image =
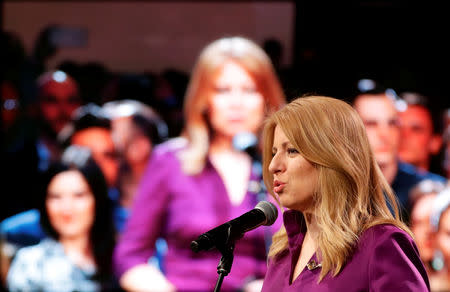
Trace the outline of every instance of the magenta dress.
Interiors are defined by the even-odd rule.
[[[300,212],[289,210],[282,215],[287,232],[289,243],[289,250],[269,260],[269,267],[263,285],[263,292],[281,291],[285,292],[294,291],[303,291],[326,292],[336,291],[355,292],[369,291],[374,292],[401,291],[418,292],[429,291],[429,281],[423,264],[421,260],[416,246],[411,237],[404,231],[392,225],[385,224],[372,227],[365,231],[361,236],[358,244],[354,253],[337,276],[333,277],[328,274],[319,284],[318,281],[321,270],[320,266],[310,265],[311,269],[305,268],[292,283],[290,282],[305,234],[306,228],[303,216]],[[316,254],[311,259],[318,263]]]
[[[229,199],[224,184],[215,168],[208,162],[200,174],[193,176],[185,175],[180,168],[180,163],[175,154],[183,147],[174,141],[170,141],[155,148],[149,165],[140,186],[128,221],[114,253],[114,269],[119,277],[127,270],[137,265],[146,263],[155,250],[154,245],[157,238],[162,237],[166,239],[168,248],[164,263],[165,274],[169,281],[176,286],[178,291],[213,291],[218,278],[217,269],[221,254],[216,250],[197,253],[191,252],[190,243],[203,233],[254,208],[259,199],[256,193],[248,191],[244,200],[239,206],[233,205]],[[224,278],[221,291],[237,291],[248,281],[256,278],[263,279],[267,268],[265,236],[271,236],[281,225],[282,220],[280,215],[276,223],[270,227],[262,226],[246,233],[244,237],[237,242],[234,253],[234,261],[230,274]],[[252,172],[251,181],[256,182],[260,179]]]

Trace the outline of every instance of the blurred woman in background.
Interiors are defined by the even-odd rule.
[[[130,218],[115,252],[115,268],[123,288],[130,291],[208,291],[213,289],[217,279],[217,266],[221,255],[217,250],[198,255],[190,251],[190,243],[204,232],[253,208],[261,198],[259,190],[252,189],[252,182],[260,182],[260,177],[253,168],[251,156],[233,147],[233,138],[241,133],[259,134],[264,117],[280,108],[286,101],[270,60],[261,48],[250,40],[240,37],[226,37],[212,42],[202,52],[192,73],[185,100],[184,109],[186,122],[182,137],[173,139],[154,148],[151,160],[137,192]],[[234,268],[223,283],[222,290],[235,291],[252,287],[261,288],[262,279],[258,282],[252,281],[263,278],[266,270],[265,229],[261,228],[248,233],[235,245]],[[154,251],[155,240],[159,237],[167,239],[168,249],[165,262],[165,274],[146,263]]]
[[[55,163],[49,168],[44,186],[42,204],[40,211],[41,217],[41,224],[49,236],[36,245],[19,249],[10,267],[7,278],[8,291],[97,291],[114,289],[115,286],[111,271],[112,252],[114,247],[114,231],[111,204],[108,198],[106,181],[100,169],[92,158],[90,151],[79,146],[70,146],[64,153],[60,162]]]

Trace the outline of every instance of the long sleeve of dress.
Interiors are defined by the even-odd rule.
[[[127,222],[124,232],[121,236],[114,252],[114,266],[116,274],[120,277],[124,272],[133,267],[140,264],[146,263],[153,253],[155,241],[159,237],[168,203],[169,199],[169,194],[167,184],[170,179],[170,170],[164,155],[160,155],[156,153],[151,159],[137,191],[136,196],[131,211],[130,217]]]

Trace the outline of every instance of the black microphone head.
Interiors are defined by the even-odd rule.
[[[241,151],[245,151],[250,148],[253,147],[257,146],[258,142],[257,136],[252,133],[248,132],[243,132],[235,135],[232,142],[234,148]]]
[[[273,224],[276,220],[278,215],[278,211],[275,205],[267,201],[260,201],[255,207],[255,209],[259,209],[260,210],[265,214],[266,220],[264,224],[262,225],[268,226]]]
[[[234,136],[232,141],[233,147],[237,150],[245,152],[249,155],[250,155],[252,159],[259,160],[261,160],[260,159],[258,151],[258,139],[256,135],[252,133],[248,132],[241,132],[243,133],[239,133]]]

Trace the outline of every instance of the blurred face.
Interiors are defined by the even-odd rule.
[[[370,95],[361,95],[356,101],[354,105],[355,108],[364,122],[369,141],[374,152],[377,161],[382,170],[386,166],[396,164],[400,134],[399,124],[397,111],[392,101],[386,96],[382,97]]]
[[[92,127],[80,131],[76,133],[73,136],[71,140],[71,144],[87,147],[92,151],[93,158],[97,163],[101,169],[109,186],[114,186],[116,183],[119,167],[119,163],[116,155],[115,146],[111,136],[110,130],[98,127]]]
[[[88,235],[93,224],[95,215],[95,199],[86,181],[80,172],[75,170],[69,170],[58,174],[52,179],[47,189],[46,208],[51,225],[54,228],[61,238],[74,238]]]
[[[429,155],[437,150],[435,145],[433,145],[433,128],[431,116],[425,107],[412,105],[414,106],[408,106],[407,110],[399,113],[400,121],[401,137],[399,151],[399,155],[402,160],[417,166],[428,164]]]
[[[448,266],[450,262],[450,208],[447,208],[447,209],[441,216],[440,222],[439,229],[437,233],[436,240],[437,247],[442,253],[445,261]]]
[[[269,170],[273,175],[274,179],[273,183],[274,187],[273,192],[277,194],[282,205],[288,208],[304,212],[310,210],[313,206],[313,195],[317,187],[318,181],[318,172],[316,168],[300,154],[289,141],[280,127],[276,126],[274,133],[274,138],[272,150],[273,157],[269,166]]]
[[[131,134],[132,124],[131,117],[120,117],[122,118],[117,118],[113,120],[111,124],[112,128],[112,137],[114,142],[116,146],[117,151],[122,153],[126,150],[126,146],[129,142],[131,138]]]
[[[68,79],[62,82],[51,80],[41,87],[39,94],[40,108],[42,116],[46,123],[52,128],[55,133],[58,133],[70,120],[73,112],[81,105],[81,101],[76,84]]]
[[[150,156],[153,147],[151,141],[135,128],[131,117],[120,117],[122,118],[117,118],[112,121],[112,137],[117,150],[120,154],[120,158],[125,159],[122,161],[133,167],[133,165],[139,165],[146,164],[148,159]]]
[[[435,194],[428,194],[418,199],[411,212],[411,230],[415,236],[415,240],[421,256],[422,260],[426,262],[431,260],[434,252],[434,248],[432,238],[432,231],[430,223],[430,216],[432,209]]]
[[[229,61],[220,69],[214,81],[211,95],[209,101],[209,116],[211,125],[216,135],[231,138],[235,135],[242,132],[249,132],[256,133],[260,126],[264,117],[264,98],[258,90],[254,79],[243,67],[236,63]]]

